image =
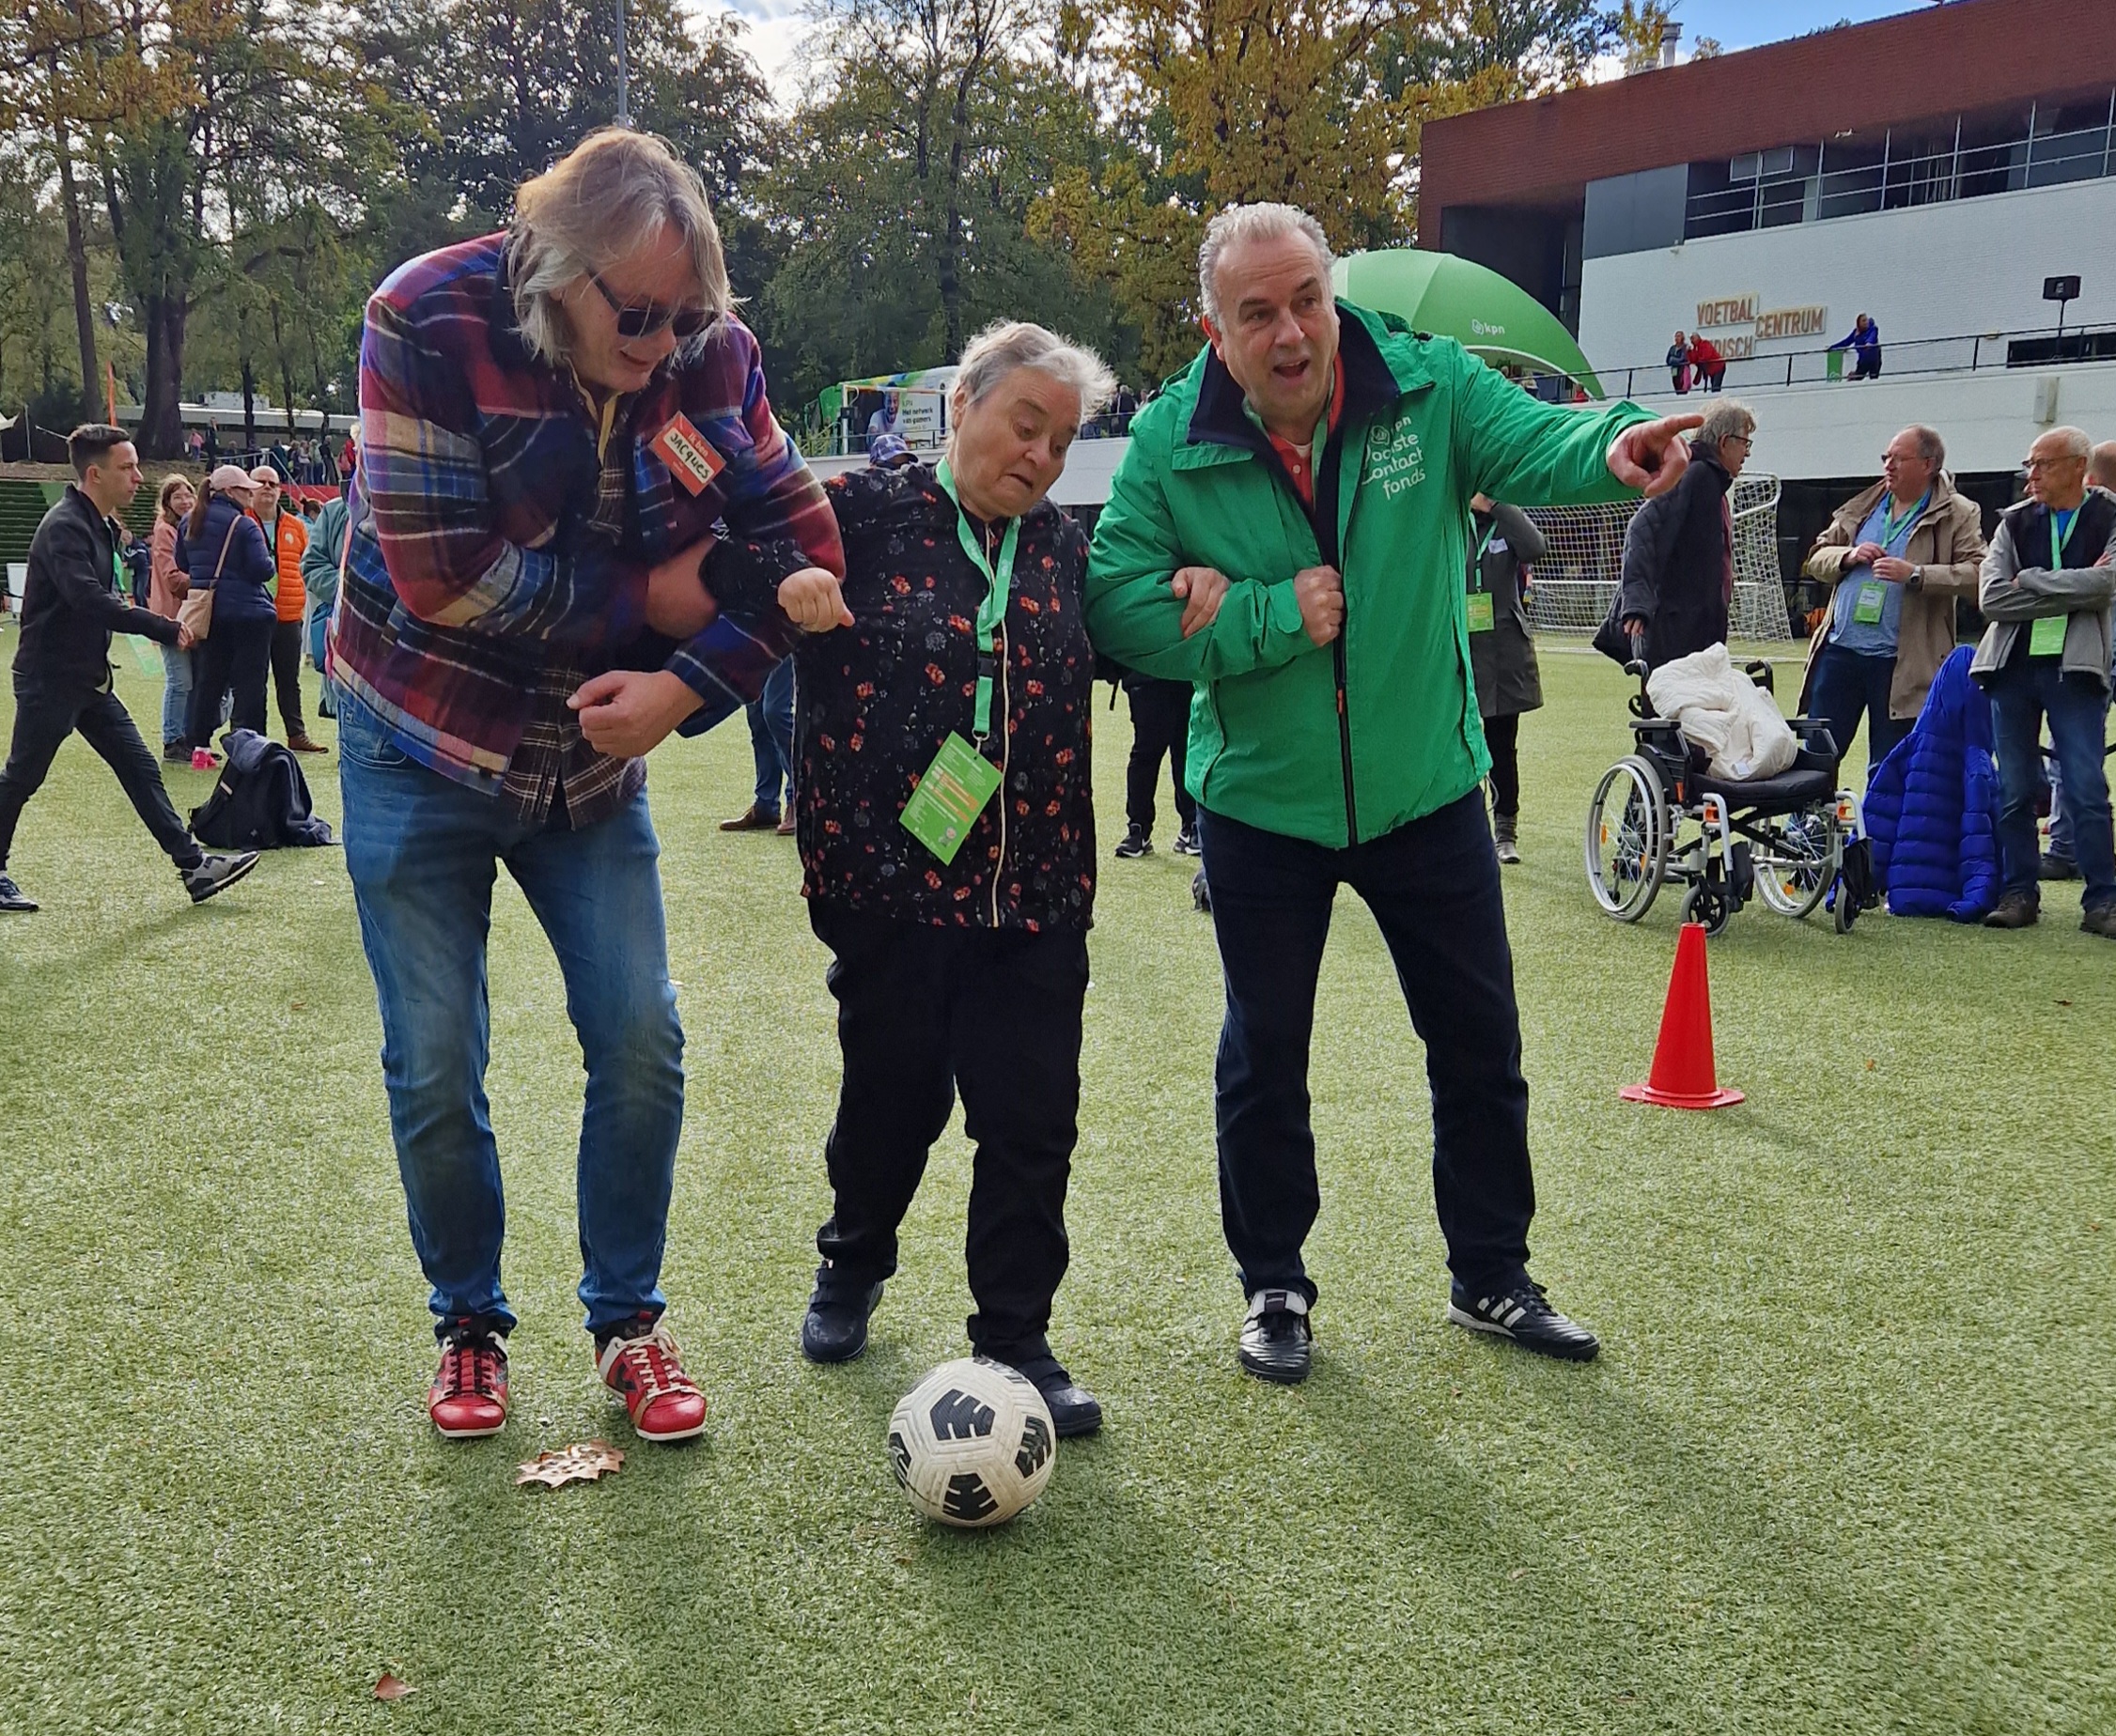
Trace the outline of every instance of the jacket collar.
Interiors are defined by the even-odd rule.
[[[1406,352],[1392,362],[1381,344],[1397,336],[1364,310],[1339,300],[1340,338],[1336,365],[1343,371],[1346,395],[1340,427],[1368,419],[1408,392],[1429,382],[1429,377]],[[1186,435],[1190,445],[1217,445],[1258,453],[1268,452],[1268,439],[1244,412],[1244,393],[1209,345],[1205,351],[1197,398]]]

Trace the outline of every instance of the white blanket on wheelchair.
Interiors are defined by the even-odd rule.
[[[1707,753],[1712,776],[1739,783],[1766,778],[1791,767],[1798,752],[1797,739],[1771,695],[1733,665],[1723,643],[1660,666],[1647,680],[1647,695],[1657,714],[1676,721],[1686,741]]]

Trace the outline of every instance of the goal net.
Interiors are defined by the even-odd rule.
[[[1547,555],[1533,566],[1532,619],[1538,631],[1589,633],[1600,626],[1612,603],[1619,581],[1624,536],[1639,503],[1629,501],[1591,506],[1535,508],[1528,513],[1548,540]],[[1786,640],[1795,637],[1786,604],[1777,544],[1777,516],[1781,488],[1776,475],[1759,474],[1737,477],[1733,493],[1735,586],[1729,636],[1755,640]]]

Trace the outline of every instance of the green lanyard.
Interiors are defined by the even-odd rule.
[[[2063,553],[2072,533],[2076,529],[2079,515],[2079,508],[2074,508],[2065,513],[2052,509],[2050,516],[2052,549],[2051,570],[2062,570]]]
[[[1498,529],[1495,519],[1486,529],[1471,560],[1471,571],[1475,577],[1476,589],[1483,590],[1482,560]]]
[[[1924,510],[1930,499],[1929,490],[1900,516],[1890,515],[1883,505],[1883,534],[1879,541],[1884,550],[1891,549],[1897,536]]]
[[[993,638],[1002,624],[1010,597],[1012,574],[1018,549],[1019,519],[1011,520],[1003,539],[996,567],[980,546],[961,504],[950,465],[944,457],[937,467],[936,477],[957,509],[957,535],[967,556],[987,581],[988,591],[976,615],[975,631],[979,655],[979,672],[976,687],[976,738],[980,743],[990,735],[994,681],[985,665],[993,649]]]

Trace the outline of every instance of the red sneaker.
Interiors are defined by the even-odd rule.
[[[677,1348],[666,1326],[658,1323],[641,1337],[615,1337],[606,1341],[598,1356],[598,1371],[606,1385],[623,1396],[632,1426],[643,1440],[660,1443],[673,1443],[696,1437],[705,1430],[708,1407],[706,1398],[683,1371]]]
[[[443,1344],[442,1358],[428,1392],[428,1415],[440,1434],[446,1439],[475,1439],[496,1434],[506,1424],[507,1414],[507,1359],[501,1339],[495,1334],[466,1329],[454,1332]]]

